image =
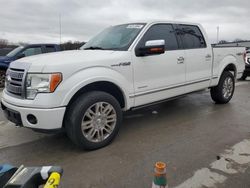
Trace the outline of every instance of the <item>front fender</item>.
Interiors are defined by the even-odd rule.
[[[124,96],[125,102],[125,109],[129,109],[133,102],[128,96],[133,92],[133,87],[132,76],[128,78],[124,76],[119,72],[113,69],[105,67],[91,67],[93,68],[88,68],[80,71],[72,75],[68,78],[62,83],[60,85],[60,89],[67,90],[67,91],[62,101],[62,106],[67,106],[67,105],[71,99],[80,89],[89,84],[100,81],[105,81],[110,82],[114,84],[120,88]]]

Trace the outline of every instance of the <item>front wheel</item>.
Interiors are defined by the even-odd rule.
[[[227,71],[223,72],[219,81],[218,85],[212,88],[211,87],[210,93],[212,98],[215,102],[219,104],[223,104],[228,103],[231,99],[234,93],[235,87],[235,80],[233,74],[230,72]]]
[[[122,113],[121,108],[117,100],[111,95],[107,93],[98,91],[92,91],[84,94],[77,98],[70,106],[68,111],[66,115],[65,124],[66,130],[69,137],[73,142],[81,148],[89,150],[97,149],[103,147],[107,145],[114,139],[118,132],[122,119]]]

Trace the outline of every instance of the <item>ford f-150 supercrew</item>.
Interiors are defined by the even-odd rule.
[[[74,143],[85,149],[97,149],[110,143],[116,136],[122,121],[122,112],[169,99],[203,89],[210,88],[211,96],[216,103],[224,104],[229,102],[233,95],[235,87],[235,79],[241,77],[245,66],[244,62],[245,48],[241,47],[212,47],[209,42],[202,26],[198,24],[177,22],[159,21],[124,24],[110,27],[99,34],[83,46],[81,50],[60,52],[24,58],[11,63],[6,75],[6,85],[2,97],[2,107],[7,118],[17,125],[41,131],[66,130],[67,134]]]

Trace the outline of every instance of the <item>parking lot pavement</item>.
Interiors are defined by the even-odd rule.
[[[215,105],[211,100],[208,92],[197,93],[155,106],[144,109],[126,113],[124,117],[124,122],[119,134],[113,143],[107,147],[92,152],[82,151],[75,147],[64,134],[50,135],[37,134],[26,129],[18,129],[13,126],[6,124],[6,120],[0,114],[0,144],[5,143],[0,150],[0,163],[10,163],[16,165],[24,164],[28,166],[45,165],[61,165],[64,169],[64,174],[62,180],[62,187],[107,187],[111,188],[124,187],[151,187],[154,163],[159,160],[167,163],[167,171],[169,187],[217,187],[221,188],[250,187],[250,145],[250,93],[250,82],[239,82],[232,100],[228,105]]]
[[[36,133],[31,130],[27,129],[25,129],[18,127],[14,127],[16,126],[12,123],[7,121],[2,112],[1,110],[0,113],[0,149],[6,148],[30,142],[40,139],[47,136],[48,135]],[[1,96],[2,89],[0,89],[0,94]],[[1,165],[1,161],[0,163]]]

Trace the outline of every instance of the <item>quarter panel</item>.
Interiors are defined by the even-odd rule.
[[[218,54],[214,56],[214,61],[213,76],[214,80],[213,78],[210,85],[210,87],[213,86],[218,85],[219,80],[221,75],[224,70],[229,64],[233,64],[236,68],[236,73],[238,69],[237,62],[236,58],[232,55],[223,56],[223,54]]]

